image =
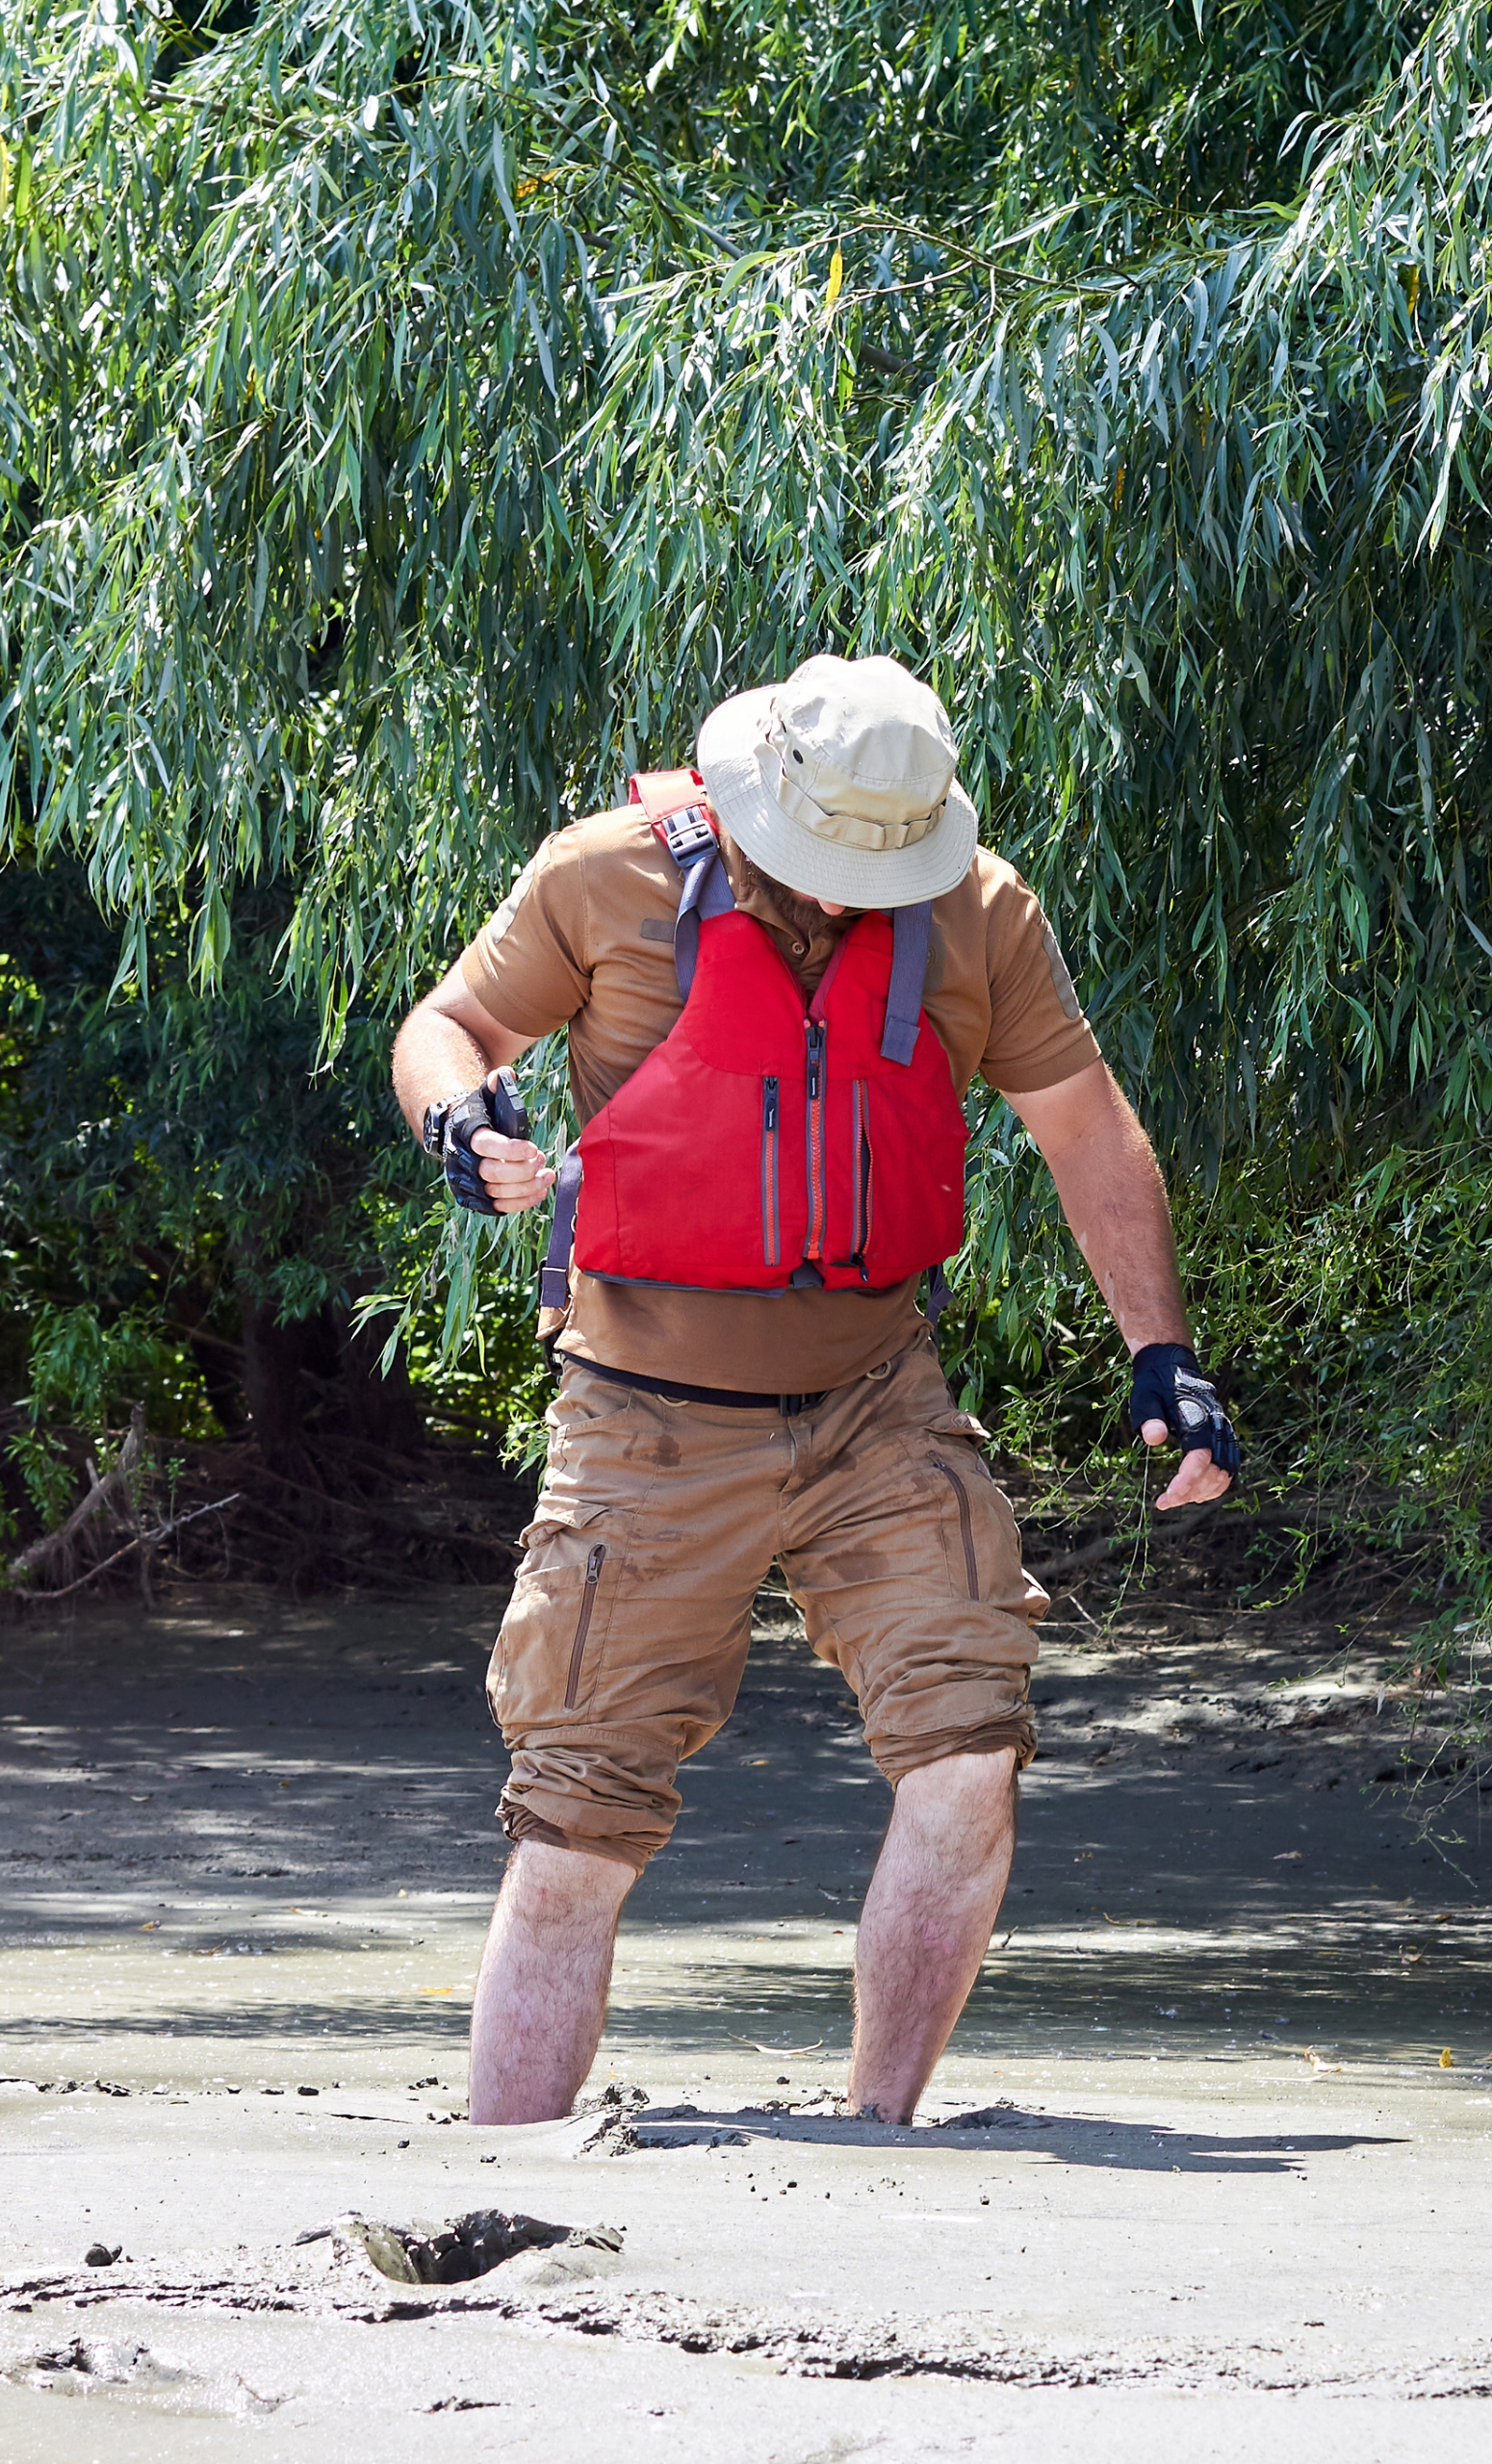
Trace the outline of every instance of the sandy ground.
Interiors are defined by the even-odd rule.
[[[916,2128],[893,2132],[842,2118],[854,1915],[888,1808],[842,1694],[768,1602],[736,1721],[687,1771],[684,1821],[628,1906],[611,2023],[580,2115],[535,2130],[473,2132],[462,2118],[466,2006],[502,1847],[492,1819],[502,1761],[479,1691],[499,1598],[468,1589],[408,1602],[282,1602],[249,1591],[84,1606],[68,1623],[13,1625],[1,1645],[0,2459],[359,2458],[374,2453],[778,2464],[951,2457],[1481,2458],[1492,2427],[1492,2314],[1484,2254],[1492,2091],[1487,1845],[1474,1835],[1450,1863],[1419,1841],[1383,1772],[1395,1758],[1376,1661],[1155,1601],[1101,1633],[1075,1608],[1049,1632],[1041,1682],[1044,1751],[1026,1784],[1016,1881],[987,1966]],[[531,2251],[467,2282],[426,2287],[379,2274],[345,2216],[430,2230],[488,2208],[608,2236]]]

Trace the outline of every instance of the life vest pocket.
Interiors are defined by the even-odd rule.
[[[950,1082],[942,1089],[900,1085],[869,1074],[848,1077],[834,1084],[829,1147],[830,1280],[836,1287],[881,1291],[920,1270],[936,1243],[942,1257],[957,1255],[963,1232],[963,1116]]]
[[[855,1080],[852,1092],[852,1127],[854,1195],[851,1263],[859,1267],[862,1277],[868,1281],[866,1256],[872,1234],[872,1152],[870,1143],[868,1088],[865,1080]]]
[[[828,1207],[827,1105],[826,1098],[826,1029],[823,1021],[810,1017],[805,1020],[806,1053],[806,1117],[805,1165],[808,1203],[808,1226],[803,1254],[806,1262],[824,1258]]]
[[[763,1077],[760,1151],[760,1182],[763,1263],[768,1267],[777,1268],[781,1259],[780,1154],[780,1080],[775,1074]]]

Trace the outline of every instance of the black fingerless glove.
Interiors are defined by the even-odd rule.
[[[1183,1452],[1206,1450],[1215,1464],[1236,1477],[1242,1461],[1236,1436],[1210,1379],[1202,1372],[1191,1348],[1172,1344],[1154,1344],[1144,1347],[1134,1357],[1129,1417],[1137,1438],[1146,1421],[1163,1420]]]
[[[491,1129],[507,1138],[527,1140],[530,1126],[512,1070],[500,1070],[498,1087],[480,1086],[450,1106],[445,1117],[440,1145],[446,1179],[459,1203],[471,1211],[493,1217],[497,1211],[478,1171],[478,1159],[472,1150],[471,1139],[478,1130]]]

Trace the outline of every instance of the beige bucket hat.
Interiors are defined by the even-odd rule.
[[[798,894],[868,911],[913,905],[949,891],[965,877],[977,846],[977,814],[956,780],[957,748],[941,699],[893,658],[878,656],[848,660],[825,654],[806,660],[785,681],[733,697],[710,713],[700,732],[697,760],[716,814],[737,844],[768,875]]]

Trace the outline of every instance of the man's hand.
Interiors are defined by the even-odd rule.
[[[1206,1502],[1223,1494],[1241,1467],[1237,1439],[1212,1383],[1201,1371],[1191,1347],[1159,1343],[1144,1347],[1134,1357],[1130,1418],[1146,1446],[1157,1448],[1173,1438],[1185,1448],[1177,1474],[1156,1502],[1158,1511]]]
[[[420,1136],[426,1105],[448,1101],[453,1090],[476,1087],[480,1079],[495,1091],[502,1066],[511,1066],[535,1040],[508,1029],[493,1018],[467,987],[459,966],[451,968],[440,986],[414,1010],[400,1030],[394,1051],[395,1084],[400,1106],[411,1129]],[[472,1131],[463,1168],[474,1167],[485,1203],[476,1211],[516,1215],[541,1203],[557,1178],[541,1150],[526,1138],[508,1138],[486,1124]],[[455,1190],[456,1196],[469,1205],[476,1194]]]
[[[540,1148],[527,1140],[505,1138],[493,1129],[479,1129],[471,1136],[470,1148],[476,1161],[479,1177],[496,1214],[520,1215],[544,1201],[558,1177]],[[498,1073],[493,1072],[486,1083],[494,1085]]]
[[[1050,1089],[1007,1096],[1051,1168],[1067,1219],[1137,1364],[1130,1420],[1148,1447],[1162,1446],[1174,1436],[1185,1448],[1181,1466],[1156,1503],[1164,1511],[1222,1496],[1239,1467],[1236,1439],[1192,1351],[1164,1186],[1148,1140],[1101,1060]],[[1161,1356],[1185,1365],[1198,1391],[1190,1396],[1171,1376],[1144,1381],[1141,1364]]]
[[[1208,1502],[1225,1493],[1232,1483],[1232,1476],[1212,1462],[1209,1456],[1198,1451],[1188,1451],[1168,1488],[1154,1501],[1157,1512]],[[1145,1444],[1151,1448],[1166,1445],[1169,1435],[1164,1423],[1145,1423],[1142,1431]]]

